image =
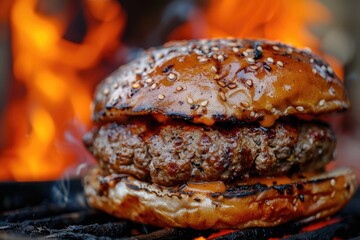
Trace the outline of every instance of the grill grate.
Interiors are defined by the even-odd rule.
[[[284,239],[331,239],[335,237],[345,239],[360,236],[360,190],[349,205],[337,216],[320,227],[315,224],[310,227],[303,223],[292,223],[270,228],[256,228],[229,232],[220,236],[216,236],[217,231],[211,230],[199,231],[191,229],[165,229],[118,219],[93,209],[88,208],[85,204],[80,180],[73,180],[66,182],[51,182],[29,183],[0,183],[0,189],[6,190],[0,193],[1,204],[0,223],[0,239],[27,239],[31,238],[40,239],[126,239],[191,239],[201,236],[219,240],[226,239],[266,239],[287,237]],[[10,201],[12,197],[18,201]],[[312,230],[303,231],[307,228]]]

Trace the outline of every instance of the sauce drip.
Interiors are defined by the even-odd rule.
[[[215,181],[211,182],[207,182],[195,183],[196,182],[187,183],[185,187],[184,186],[183,191],[190,192],[224,192],[226,191],[226,187],[224,183],[221,181]]]

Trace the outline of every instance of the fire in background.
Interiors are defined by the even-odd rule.
[[[0,14],[9,16],[0,20],[7,23],[10,29],[12,78],[7,80],[9,84],[4,116],[0,124],[0,180],[15,180],[19,181],[55,179],[61,177],[65,171],[74,170],[78,164],[92,162],[91,158],[82,145],[81,138],[86,129],[90,127],[90,105],[95,85],[119,65],[138,53],[139,48],[161,45],[165,40],[219,37],[264,38],[283,41],[298,47],[309,47],[319,51],[319,41],[308,31],[308,25],[318,23],[329,18],[329,13],[319,2],[307,0],[300,1],[274,0],[247,1],[243,0],[181,1],[141,1],[89,0],[78,2],[71,1],[21,0],[9,1],[5,0],[0,3],[0,9],[8,9]],[[328,58],[332,65],[337,64],[333,59]],[[341,68],[337,66],[336,70],[341,74]]]
[[[57,178],[68,168],[84,161],[87,153],[82,146],[81,137],[90,122],[90,106],[93,88],[97,81],[113,69],[106,66],[107,61],[111,62],[112,55],[121,45],[120,38],[125,22],[125,14],[117,2],[108,0],[100,1],[85,1],[79,6],[60,1],[17,0],[12,2],[9,19],[11,31],[12,65],[13,80],[10,91],[10,101],[5,111],[5,116],[1,135],[3,146],[0,159],[0,179],[22,180],[41,180]],[[86,21],[85,29],[72,29],[72,24],[79,16]]]

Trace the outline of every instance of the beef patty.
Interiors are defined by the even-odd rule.
[[[95,129],[84,137],[85,144],[99,161],[102,168],[109,172],[129,174],[141,180],[156,183],[165,186],[171,186],[190,181],[200,182],[221,180],[227,182],[245,180],[251,175],[271,176],[291,173],[295,171],[314,171],[322,169],[333,157],[333,153],[335,146],[335,136],[330,126],[320,122],[295,121],[293,124],[285,120],[276,122],[271,128],[264,128],[256,124],[250,125],[233,124],[211,127],[187,123],[180,121],[173,121],[161,124],[148,121],[131,121],[125,124],[115,123],[109,123]]]

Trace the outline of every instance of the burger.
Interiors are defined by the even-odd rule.
[[[85,192],[90,205],[121,218],[164,227],[190,227],[196,229],[237,229],[274,226],[290,221],[309,221],[327,217],[337,212],[350,200],[356,189],[356,177],[352,170],[344,168],[326,172],[327,164],[334,158],[335,136],[331,127],[322,120],[324,115],[346,109],[350,106],[343,83],[336,75],[331,67],[308,49],[299,49],[281,43],[262,40],[219,39],[170,42],[159,48],[150,49],[141,56],[116,70],[98,86],[93,103],[93,116],[96,126],[84,136],[84,144],[99,162],[99,166],[89,171],[84,179]]]

